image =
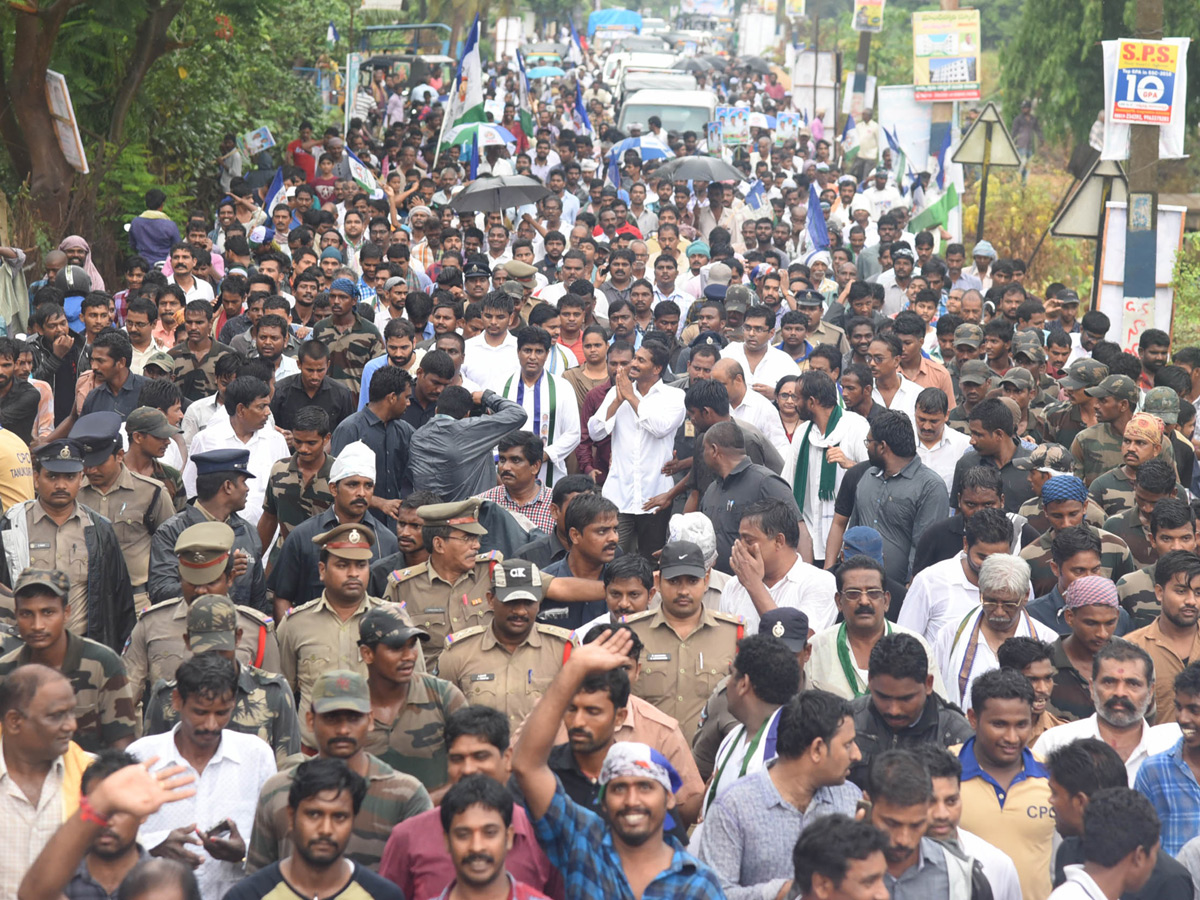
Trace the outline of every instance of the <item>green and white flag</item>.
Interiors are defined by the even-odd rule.
[[[959,198],[954,183],[949,183],[945,191],[940,198],[911,219],[908,224],[908,229],[914,233],[924,230],[934,230],[936,226],[946,227],[950,220],[951,212],[959,206]]]
[[[346,148],[345,152],[350,170],[352,179],[365,191],[372,194],[379,189],[374,175],[368,167],[350,150]]]
[[[523,54],[518,50],[516,54],[519,69],[518,82],[518,117],[522,130],[531,143],[535,140],[534,131],[534,122],[527,74]]]
[[[446,129],[474,122],[487,122],[484,104],[484,86],[479,44],[481,27],[478,14],[468,33],[454,82],[448,98],[445,115],[442,122],[443,136]],[[439,150],[446,145],[439,135]]]

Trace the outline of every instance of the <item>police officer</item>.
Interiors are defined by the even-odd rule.
[[[406,622],[393,606],[385,605],[368,611],[359,624],[359,649],[367,671],[372,718],[366,744],[367,751],[399,771],[412,775],[432,791],[446,784],[448,779],[447,750],[443,735],[446,718],[468,703],[458,686],[440,678],[415,671],[421,655],[420,644],[430,642],[430,633]]]
[[[678,720],[684,736],[694,735],[704,706],[717,685],[728,673],[744,628],[740,617],[706,610],[701,602],[709,580],[703,552],[694,542],[678,541],[666,545],[662,551],[655,585],[662,600],[660,608],[636,614],[625,619],[645,646],[641,676],[634,686],[635,693]]]
[[[113,525],[102,515],[77,501],[83,469],[82,446],[76,441],[63,438],[38,447],[33,456],[35,498],[10,507],[0,521],[0,583],[12,587],[25,567],[63,571],[70,580],[68,629],[120,651],[133,627],[135,618],[129,573]]]
[[[187,608],[185,646],[193,655],[212,651],[233,661],[239,671],[234,710],[228,729],[242,733],[256,735],[272,746],[280,763],[289,755],[300,753],[300,733],[294,698],[290,687],[283,677],[244,663],[238,658],[245,634],[239,619],[243,614],[227,595],[212,594],[199,597]],[[176,685],[173,679],[156,681],[146,708],[145,734],[163,733],[174,727],[180,716],[170,700]]]
[[[360,523],[344,523],[310,539],[319,547],[318,571],[325,589],[318,598],[288,610],[280,624],[278,632],[282,672],[299,698],[298,710],[309,710],[312,686],[321,674],[336,668],[366,674],[366,667],[360,655],[358,645],[360,620],[372,609],[386,602],[367,594],[369,568],[377,538],[372,529]],[[301,724],[303,746],[314,748],[313,737],[306,723]],[[408,621],[404,612],[398,613]]]
[[[122,422],[120,414],[110,411],[90,413],[79,418],[71,429],[69,437],[81,443],[84,454],[84,474],[87,482],[80,489],[79,500],[110,520],[129,569],[135,603],[138,607],[145,606],[152,534],[156,529],[175,514],[171,493],[161,482],[131,471],[124,463],[124,453],[120,431]]]
[[[545,590],[545,580],[537,567],[525,560],[512,559],[496,562],[486,600],[493,614],[491,622],[467,628],[448,636],[438,663],[438,676],[458,685],[471,704],[489,706],[505,713],[514,727],[524,720],[578,642],[572,631],[535,622]]]
[[[814,347],[822,343],[833,345],[844,355],[850,352],[850,345],[843,329],[823,319],[825,299],[821,293],[815,290],[804,290],[795,296],[797,307],[808,319],[807,339]]]
[[[422,540],[430,556],[425,562],[393,571],[388,577],[384,598],[402,605],[415,624],[430,634],[428,657],[430,666],[435,668],[448,634],[484,624],[490,608],[485,599],[491,586],[491,566],[503,557],[497,550],[479,554],[480,538],[488,532],[478,521],[479,498],[471,498],[459,502],[434,504],[418,508],[416,512],[422,523]]]
[[[249,450],[223,449],[192,455],[197,473],[197,497],[195,503],[166,521],[153,535],[148,589],[151,602],[158,603],[178,597],[181,593],[175,547],[182,532],[193,525],[205,522],[226,523],[234,532],[234,581],[227,594],[237,603],[270,614],[261,560],[261,546],[256,530],[238,513],[245,508],[248,495],[247,479],[255,477],[248,469]]]
[[[222,522],[203,522],[186,529],[177,539],[174,550],[176,556],[182,595],[142,609],[124,652],[125,665],[137,700],[141,702],[147,690],[159,681],[173,681],[177,667],[191,656],[186,641],[188,610],[197,598],[210,595],[227,596],[233,583],[235,535],[232,529]],[[238,657],[241,662],[274,674],[282,672],[273,618],[251,607],[238,604]]]

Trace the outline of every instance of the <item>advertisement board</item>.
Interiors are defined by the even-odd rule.
[[[913,13],[913,80],[917,101],[977,100],[981,98],[980,81],[980,19],[978,10],[946,10]]]

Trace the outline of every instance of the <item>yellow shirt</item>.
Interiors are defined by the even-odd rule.
[[[0,503],[5,510],[34,497],[31,457],[29,447],[13,432],[6,429],[0,429],[0,487]]]

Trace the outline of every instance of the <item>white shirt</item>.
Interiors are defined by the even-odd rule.
[[[548,486],[567,476],[567,459],[580,443],[581,435],[578,407],[574,390],[571,385],[559,376],[543,372],[535,386],[526,386],[521,390],[523,380],[520,374],[512,376],[503,387],[503,397],[516,402],[521,395],[521,404],[529,416],[525,429],[533,432],[544,441],[544,453],[549,457],[549,463],[542,463],[537,479]],[[551,433],[551,419],[550,386],[552,382],[555,392],[553,433]],[[540,417],[535,420],[535,405]]]
[[[970,643],[971,634],[982,613],[982,607],[977,607],[964,624],[961,618],[947,623],[938,634],[933,646],[948,692],[948,699],[957,705],[965,712],[971,708],[971,686],[975,678],[985,672],[999,668],[998,660],[981,629],[977,641],[974,659],[966,680],[965,689],[959,690],[959,671],[964,662]],[[1047,643],[1053,643],[1059,637],[1054,630],[1034,619],[1022,609],[1014,636],[1034,637]]]
[[[882,313],[887,316],[895,316],[898,312],[907,307],[908,301],[906,289],[896,283],[894,269],[889,269],[879,274],[876,281],[885,291]]]
[[[778,411],[771,401],[756,392],[747,386],[743,400],[736,408],[731,405],[730,414],[733,418],[745,420],[760,430],[778,451],[782,459],[788,459],[793,453],[792,447],[783,428]],[[721,354],[723,359],[728,349]]]
[[[0,897],[15,898],[24,875],[63,822],[63,784],[65,765],[61,756],[53,762],[43,782],[37,804],[31,803],[22,789],[8,772],[3,753],[0,751],[0,815],[7,824],[4,832],[5,838],[0,844]]]
[[[296,359],[282,354],[279,359],[279,364],[275,371],[275,377],[276,383],[283,378],[293,375],[298,375],[300,371]]]
[[[850,658],[856,672],[856,684],[852,686],[846,676],[839,658],[837,638],[842,624],[833,624],[817,633],[809,640],[810,656],[805,668],[806,688],[826,690],[850,701],[867,691],[867,671],[857,669],[852,652]],[[907,634],[914,637],[922,644],[928,657],[929,673],[934,678],[933,689],[939,696],[946,697],[946,691],[931,648],[919,633],[900,626],[888,623],[887,633]]]
[[[835,601],[836,581],[832,573],[812,566],[797,555],[795,563],[775,585],[767,588],[777,607],[790,607],[804,611],[808,617],[810,630],[820,631],[832,625],[837,614]],[[736,578],[730,578],[721,595],[720,612],[743,616],[746,634],[758,633],[760,616],[745,586]]]
[[[205,429],[217,410],[224,410],[223,406],[216,394],[201,399],[191,404],[185,413],[181,425],[183,442],[190,447],[192,440],[201,430]]]
[[[953,558],[940,561],[922,570],[915,575],[906,595],[897,619],[898,624],[921,635],[930,643],[934,642],[943,628],[950,623],[959,623],[968,612],[980,605],[979,587],[968,580],[963,568],[966,553],[960,550]]]
[[[239,514],[252,525],[256,525],[263,512],[263,502],[272,466],[277,461],[291,456],[285,439],[269,422],[244,443],[235,435],[230,419],[211,420],[209,426],[195,436],[189,450],[189,458],[182,471],[185,489],[189,498],[196,496],[196,466],[194,460],[195,454],[218,449],[242,448],[249,451],[250,455],[247,468],[255,477],[248,479],[249,494],[245,508]]]
[[[921,462],[939,475],[947,486],[947,492],[951,489],[956,462],[970,449],[970,437],[947,426],[943,426],[943,432],[941,437],[932,448],[927,446],[918,438],[916,446]]]
[[[765,385],[773,392],[780,379],[788,375],[799,375],[799,368],[796,362],[787,354],[773,346],[768,346],[764,355],[758,363],[756,369],[752,366],[747,357],[744,344],[740,342],[731,342],[721,353],[721,359],[731,359],[737,361],[742,367],[749,390],[753,391],[755,385]]]
[[[914,427],[914,434],[916,430],[915,412],[916,400],[923,389],[920,385],[906,378],[901,371],[896,371],[900,382],[899,387],[893,397],[890,405],[885,402],[877,384],[873,388],[872,393],[873,401],[888,409],[905,413]]]
[[[658,380],[643,396],[635,382],[632,389],[639,402],[637,411],[627,402],[622,403],[612,416],[608,418],[608,411],[618,394],[615,386],[609,390],[597,411],[587,423],[590,436],[595,442],[611,436],[611,470],[603,485],[602,495],[617,505],[620,512],[635,515],[645,514],[644,505],[650,498],[670,490],[674,484],[673,479],[660,471],[673,456],[675,433],[685,417],[684,393]]]
[[[1143,763],[1151,756],[1171,749],[1181,739],[1181,729],[1177,723],[1166,723],[1150,726],[1143,722],[1140,741],[1125,762],[1130,787],[1133,787],[1137,775]],[[1038,738],[1032,749],[1039,759],[1044,759],[1052,752],[1069,743],[1085,738],[1095,738],[1103,741],[1099,728],[1098,714],[1093,713],[1090,717],[1062,724],[1049,729]]]
[[[465,342],[465,354],[461,371],[464,376],[479,384],[485,389],[500,393],[509,377],[518,374],[520,369],[516,337],[506,330],[503,342],[497,346],[489,345],[486,340],[486,332],[481,333]]]
[[[1022,900],[1022,894],[1017,870],[1011,858],[997,847],[971,832],[959,827],[957,831],[959,844],[968,855],[979,862],[991,887],[994,900]]]
[[[1064,866],[1065,882],[1053,890],[1048,900],[1107,900],[1107,896],[1104,892],[1086,872],[1082,864]]]
[[[212,286],[208,282],[193,275],[193,284],[191,289],[184,291],[187,302],[195,300],[204,300],[210,302],[214,300],[214,292]],[[175,277],[173,274],[168,277],[168,283],[173,284],[179,284],[175,281]]]
[[[835,515],[835,499],[821,500],[819,496],[820,474],[825,449],[838,446],[847,458],[856,463],[867,460],[865,440],[870,430],[869,424],[865,418],[849,410],[843,410],[837,426],[826,436],[810,422],[803,423],[794,434],[788,453],[784,455],[785,464],[782,475],[791,487],[795,485],[795,474],[799,466],[799,456],[805,434],[812,429],[809,445],[809,462],[807,484],[804,496],[803,520],[812,538],[816,559],[824,556],[829,532]],[[839,465],[835,471],[834,498],[841,486],[846,470]]]
[[[130,372],[134,374],[140,375],[144,374],[144,365],[149,356],[158,352],[166,352],[166,348],[159,343],[153,336],[146,350],[138,350],[136,347],[132,348],[132,359],[129,368]]]
[[[129,746],[128,752],[140,760],[158,757],[152,771],[179,764],[196,779],[191,786],[197,793],[192,797],[167,804],[146,819],[139,830],[139,842],[148,850],[160,845],[172,829],[194,824],[203,832],[227,818],[232,819],[242,837],[249,844],[259,794],[264,784],[277,770],[275,755],[268,744],[256,736],[226,730],[222,733],[219,747],[202,772],[198,774],[179,752],[175,742],[176,726],[171,731],[141,738]],[[245,874],[240,864],[213,859],[198,845],[188,849],[205,860],[195,871],[203,900],[219,900]]]

